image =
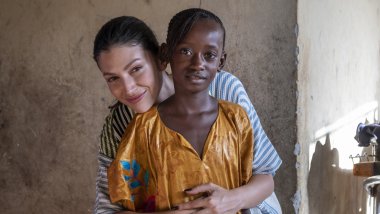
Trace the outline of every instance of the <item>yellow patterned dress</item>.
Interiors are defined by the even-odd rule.
[[[148,212],[168,210],[181,203],[194,199],[185,194],[183,190],[211,182],[227,189],[232,189],[247,184],[252,174],[253,148],[253,134],[249,119],[244,110],[240,106],[224,101],[219,101],[218,114],[217,118],[212,126],[204,146],[202,157],[201,158],[188,141],[180,134],[166,127],[160,118],[156,107],[152,107],[147,113],[137,114],[127,129],[122,139],[115,159],[111,164],[108,170],[109,188],[110,198],[113,203],[119,202],[127,209],[131,211]]]

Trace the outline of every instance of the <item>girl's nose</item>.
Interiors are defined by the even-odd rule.
[[[192,57],[191,62],[192,68],[195,70],[204,70],[204,61],[203,57],[201,53],[197,53],[199,54],[194,54]]]

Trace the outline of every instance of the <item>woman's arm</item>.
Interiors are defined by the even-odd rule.
[[[100,136],[100,148],[98,158],[98,172],[96,182],[96,198],[94,210],[94,214],[112,214],[119,211],[124,210],[122,206],[118,204],[113,204],[110,200],[108,189],[108,184],[107,171],[116,154],[117,149],[120,142],[121,137],[123,134],[126,127],[132,118],[132,114],[130,110],[125,106],[120,104],[116,104],[116,106],[112,108],[110,113],[107,117]]]
[[[109,166],[113,159],[112,159],[108,157],[103,154],[99,153],[98,158],[99,164],[97,177],[96,182],[96,197],[94,213],[97,214],[112,214],[118,211],[124,210],[122,209],[124,208],[120,205],[111,203],[108,191],[108,187],[107,170]]]
[[[238,104],[244,108],[249,117],[254,134],[254,160],[252,166],[253,174],[270,174],[273,176],[278,168],[279,168],[282,162],[281,160],[261,125],[260,120],[245,90],[243,85],[239,79],[235,76],[225,71],[219,71],[214,80],[211,84],[209,88],[210,94],[216,98],[224,100]]]
[[[173,210],[169,211],[165,211],[159,212],[155,212],[155,214],[190,214],[196,212],[196,210]],[[115,213],[117,214],[140,214],[140,213],[129,211],[122,211],[120,212]],[[145,214],[154,214],[152,213],[142,213]]]
[[[249,117],[254,134],[254,160],[252,164],[253,177],[260,175],[269,175],[274,176],[275,172],[280,166],[282,162],[276,151],[267,136],[261,125],[260,120],[245,90],[243,85],[237,77],[225,71],[221,71],[216,76],[209,89],[211,95],[218,99],[229,101],[238,104],[244,108]],[[281,207],[274,193],[268,198],[262,198],[263,203],[257,205],[255,209],[259,208],[262,212],[269,213],[281,213]],[[273,182],[273,178],[269,179]]]
[[[257,175],[251,177],[250,181],[245,185],[231,190],[227,190],[221,187],[211,183],[207,184],[200,185],[190,190],[186,191],[187,194],[194,195],[201,193],[208,193],[209,196],[201,198],[182,204],[178,205],[179,210],[198,209],[197,213],[235,213],[240,210],[255,207],[272,194],[274,187],[273,179],[271,175]]]

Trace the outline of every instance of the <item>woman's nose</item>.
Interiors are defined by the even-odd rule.
[[[136,89],[136,82],[134,78],[128,75],[123,78],[123,84],[125,92],[128,95],[133,94],[135,89]]]

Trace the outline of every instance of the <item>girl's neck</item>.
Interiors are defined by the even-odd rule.
[[[162,71],[162,83],[160,91],[156,101],[156,104],[158,104],[165,100],[169,97],[174,94],[174,86],[172,78],[169,75],[166,71]]]
[[[176,108],[176,112],[177,111],[184,114],[196,114],[203,113],[215,110],[217,102],[217,100],[209,95],[207,90],[207,92],[196,94],[194,94],[190,96],[183,96],[175,94],[173,96],[172,105]]]

